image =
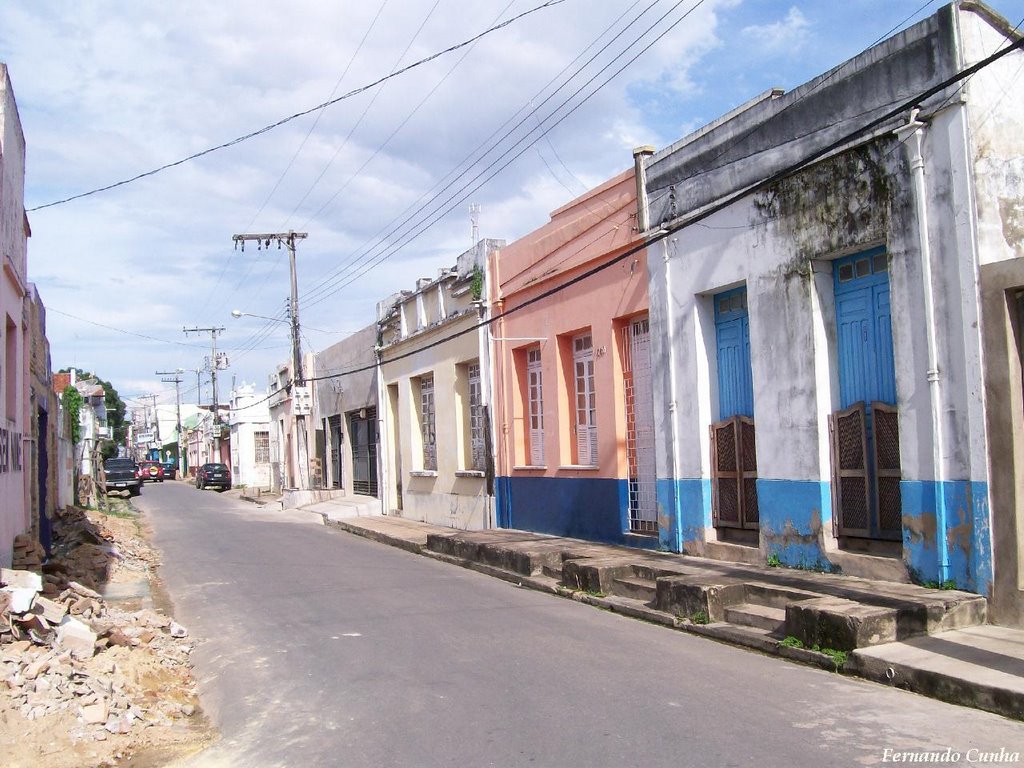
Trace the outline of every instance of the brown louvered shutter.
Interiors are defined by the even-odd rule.
[[[750,418],[740,416],[738,420],[738,429],[740,437],[739,466],[743,495],[741,501],[741,520],[745,527],[756,527],[759,523],[759,514],[756,483],[757,475],[757,470],[754,421]]]
[[[901,468],[899,440],[898,411],[896,407],[882,402],[871,403],[873,425],[876,480],[876,507],[878,511],[878,525],[880,537],[891,539],[900,539],[902,535],[902,510],[900,484],[901,476]]]
[[[835,517],[838,535],[870,536],[870,501],[867,462],[867,440],[865,425],[865,404],[861,402],[849,408],[833,413],[830,418],[834,499],[836,503]]]
[[[738,421],[735,417],[711,425],[712,460],[713,516],[715,525],[729,527],[742,527],[741,502]]]

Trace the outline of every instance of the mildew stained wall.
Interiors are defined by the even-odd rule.
[[[1024,390],[1021,373],[1021,323],[1015,299],[1024,286],[1024,107],[1015,95],[1019,92],[1022,57],[1018,51],[984,70],[969,83],[966,114],[969,156],[973,168],[971,205],[979,266],[980,300],[979,318],[983,374],[984,422],[987,436],[988,494],[992,567],[991,617],[998,623],[1024,626]],[[1005,44],[1009,25],[1000,25],[996,19],[994,24],[962,24],[963,58],[967,65],[985,57]],[[958,543],[971,534],[977,541],[980,525],[968,532],[958,527]]]
[[[657,371],[659,501],[676,523],[676,544],[698,554],[718,535],[711,525],[709,425],[718,418],[711,296],[738,285],[747,286],[763,557],[776,555],[787,565],[835,570],[841,561],[832,532],[832,498],[827,416],[838,407],[838,374],[831,262],[838,258],[883,244],[889,254],[904,513],[903,559],[911,576],[923,581],[937,580],[941,574],[936,515],[937,499],[944,498],[948,513],[946,574],[960,586],[987,594],[992,570],[978,297],[978,230],[1000,234],[1015,227],[1014,171],[990,175],[985,184],[994,187],[977,209],[1011,211],[1011,215],[975,226],[975,198],[984,191],[976,167],[981,156],[972,144],[979,112],[996,115],[1010,99],[994,97],[1021,59],[977,73],[963,93],[951,87],[922,102],[928,243],[932,253],[941,395],[939,406],[946,443],[939,468],[935,462],[921,247],[908,152],[893,132],[909,118],[909,110],[771,185],[748,189],[955,73],[963,63],[995,51],[1005,30],[991,14],[968,3],[950,7],[788,94],[772,93],[651,157],[647,168],[652,227],[682,224],[698,212],[710,215],[671,234],[650,261],[654,358],[669,361],[675,369]],[[1019,149],[1003,147],[997,154],[1018,163]]]

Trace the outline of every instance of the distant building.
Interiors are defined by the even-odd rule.
[[[379,442],[378,391],[375,349],[377,338],[377,325],[373,324],[362,329],[315,355],[313,373],[316,380],[314,394],[316,417],[316,461],[312,486],[345,495],[356,494],[376,497],[380,495],[379,473]]]
[[[294,385],[293,364],[289,361],[278,365],[277,369],[268,379],[268,403],[270,423],[271,490],[284,493],[283,503],[288,507],[300,506],[315,500],[310,492],[313,486],[316,430],[313,415],[313,387]],[[310,353],[302,358],[303,378],[308,378],[315,362]]]
[[[489,442],[489,369],[486,328],[477,328],[487,306],[483,299],[486,260],[493,250],[504,245],[503,241],[483,240],[458,257],[456,265],[439,273],[438,277],[418,279],[415,288],[378,303],[381,404],[386,452],[381,461],[384,508],[391,514],[459,529],[479,529],[493,526],[493,476],[488,473],[493,454]]]
[[[236,487],[244,487],[250,489],[271,489],[270,434],[270,418],[266,395],[257,391],[254,384],[242,384],[232,390],[230,397],[230,409],[229,418],[231,434],[230,443],[232,484]]]

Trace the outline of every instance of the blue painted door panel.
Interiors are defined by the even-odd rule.
[[[746,288],[739,288],[715,296],[716,351],[717,357],[719,400],[719,419],[723,420],[738,415],[753,418],[753,396],[749,322],[746,300]]]
[[[835,292],[838,338],[840,385],[840,406],[844,409],[862,401],[869,405],[873,400],[896,404],[895,375],[891,321],[890,294],[886,255],[883,249],[875,250],[837,261],[835,265]]]

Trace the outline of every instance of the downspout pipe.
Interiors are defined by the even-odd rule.
[[[377,453],[380,503],[382,516],[387,516],[391,491],[388,461],[400,447],[392,445],[392,441],[397,439],[397,436],[388,436],[386,426],[396,418],[390,412],[390,403],[387,397],[382,368],[383,345],[381,333],[383,314],[383,309],[378,301],[376,309],[376,333],[377,337],[374,349],[375,363],[378,427],[377,432],[378,448]]]
[[[674,508],[674,517],[676,526],[674,546],[675,551],[682,551],[682,533],[680,525],[682,519],[678,485],[681,474],[679,463],[680,449],[677,415],[677,368],[675,348],[675,316],[673,311],[672,272],[671,258],[676,246],[676,237],[669,237],[662,240],[664,270],[666,335],[668,348],[668,364],[669,386],[668,410],[670,423],[672,476]]]
[[[483,249],[484,294],[474,301],[477,309],[479,322],[477,330],[478,355],[481,373],[481,405],[484,411],[485,427],[485,508],[483,524],[485,530],[494,528],[495,477],[494,421],[493,406],[494,399],[492,391],[493,374],[489,327],[489,297],[487,293],[489,265],[487,249],[478,243],[477,247]]]
[[[668,352],[668,370],[669,378],[668,409],[670,425],[671,445],[673,516],[675,523],[674,539],[671,546],[674,551],[682,551],[681,513],[678,483],[681,475],[679,464],[679,442],[677,418],[677,390],[675,342],[675,317],[673,311],[673,298],[670,259],[675,248],[676,238],[662,238],[661,244],[664,269],[664,311]],[[656,150],[650,144],[633,149],[637,203],[637,230],[642,236],[651,229],[649,200],[647,189],[647,162]]]
[[[946,438],[942,413],[943,391],[936,331],[935,289],[928,233],[928,213],[923,152],[923,140],[926,123],[918,119],[919,110],[915,107],[911,111],[907,124],[896,130],[897,137],[907,146],[917,223],[918,246],[921,258],[928,361],[927,378],[929,385],[933,439],[933,460],[936,490],[936,545],[940,586],[948,582],[950,574],[949,547],[947,538],[948,518],[945,490],[948,475],[945,459]]]

